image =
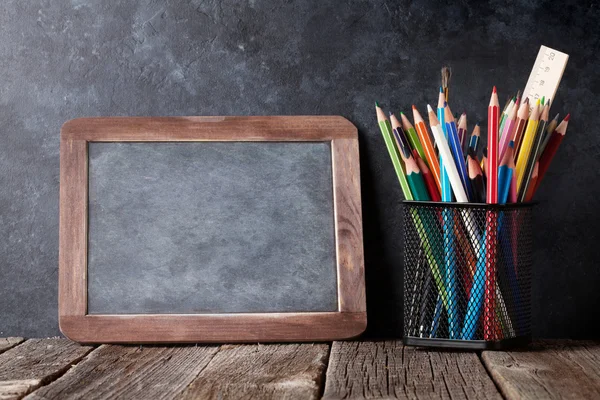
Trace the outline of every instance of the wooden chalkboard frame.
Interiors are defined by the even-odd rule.
[[[74,119],[65,123],[61,130],[60,153],[60,228],[59,251],[59,325],[63,334],[72,340],[85,343],[226,342],[249,342],[322,341],[350,338],[361,334],[366,328],[366,310],[358,140],[356,127],[342,116],[270,116],[266,117],[114,117]],[[338,300],[338,312],[241,313],[233,314],[168,314],[88,315],[87,310],[88,177],[88,142],[183,142],[187,141],[259,141],[330,142],[332,159],[334,216],[335,224]]]

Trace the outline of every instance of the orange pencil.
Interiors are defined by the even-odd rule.
[[[435,179],[438,188],[441,192],[441,186],[440,169],[439,160],[428,132],[424,120],[414,105],[412,107],[415,127],[425,153],[427,163],[430,170]]]

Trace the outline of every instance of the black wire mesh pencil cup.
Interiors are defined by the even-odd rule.
[[[478,349],[499,349],[528,344],[531,335],[532,210],[534,203],[521,203],[501,205],[404,201],[404,341],[406,345]]]

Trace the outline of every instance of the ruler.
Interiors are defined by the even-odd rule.
[[[553,101],[567,63],[569,56],[567,54],[542,45],[539,51],[523,94],[529,98],[530,110],[537,100],[544,97]]]

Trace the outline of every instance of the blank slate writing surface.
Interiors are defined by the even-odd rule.
[[[332,184],[331,149],[328,142],[234,142],[129,143],[91,143],[89,147],[88,314],[206,313],[336,311],[338,307]]]

